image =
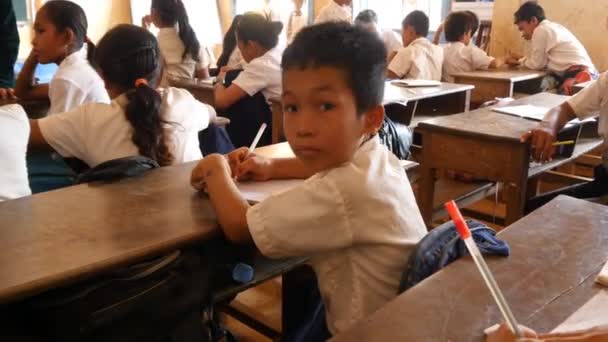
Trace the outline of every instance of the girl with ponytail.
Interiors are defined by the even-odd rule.
[[[22,99],[50,99],[50,108],[48,114],[54,114],[67,111],[83,104],[92,102],[109,103],[109,98],[102,81],[93,68],[93,59],[95,51],[95,46],[87,36],[88,25],[86,15],[80,6],[70,1],[64,0],[52,0],[45,3],[37,13],[34,25],[34,37],[32,41],[33,48],[22,69],[18,76],[15,89],[16,96]],[[54,63],[59,66],[50,84],[35,84],[34,77],[36,65]],[[83,48],[86,43],[87,47]]]
[[[151,5],[151,14],[143,18],[142,23],[147,28],[152,24],[160,29],[157,36],[161,53],[164,63],[164,74],[161,81],[161,86],[166,86],[171,78],[185,78],[190,79],[194,78],[205,79],[209,77],[209,67],[212,63],[214,58],[211,52],[207,49],[201,46],[193,29],[190,24],[187,12],[182,0],[152,0]]]
[[[238,47],[245,62],[242,70],[229,70],[223,69],[218,76],[214,92],[215,107],[231,120],[231,124],[226,127],[232,141],[237,147],[250,145],[262,122],[271,125],[271,112],[269,104],[269,100],[280,100],[282,94],[281,79],[281,66],[282,48],[279,44],[279,35],[283,27],[281,22],[270,21],[261,14],[251,12],[243,15],[236,25],[235,33]],[[264,145],[271,143],[271,129],[267,129],[260,142]]]
[[[139,155],[153,159],[163,166],[197,160],[202,157],[199,147],[198,132],[204,130],[215,116],[215,110],[211,107],[195,100],[189,92],[177,88],[156,89],[161,71],[160,51],[156,38],[145,29],[131,25],[119,25],[108,32],[99,42],[95,57],[99,72],[105,83],[108,93],[113,100],[111,104],[90,104],[79,107],[74,110],[31,122],[30,146],[49,147],[56,151],[64,157],[76,157],[92,167],[109,160],[130,156]]]

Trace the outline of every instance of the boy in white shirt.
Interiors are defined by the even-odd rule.
[[[30,132],[30,128],[27,116],[21,105],[14,104],[0,107],[0,158],[2,167],[0,167],[0,201],[8,200],[30,195],[31,193],[28,180],[28,175],[26,163],[26,159],[27,145]]]
[[[494,69],[502,65],[502,62],[493,57],[488,56],[487,53],[475,45],[471,42],[474,26],[473,17],[465,12],[453,12],[447,18],[444,25],[444,34],[448,44],[443,47],[444,51],[443,80],[447,82],[454,82],[453,74],[478,70]]]
[[[579,40],[567,29],[561,25],[547,20],[543,8],[534,1],[529,1],[522,5],[514,15],[516,24],[521,32],[524,39],[530,41],[530,49],[525,56],[513,54],[507,59],[507,63],[513,65],[521,65],[532,70],[547,70],[551,75],[543,81],[542,89],[547,90],[557,88],[560,93],[567,95],[572,95],[572,85],[588,81],[597,77],[597,72],[586,50]]]
[[[387,50],[388,59],[389,63],[396,54],[403,46],[401,39],[397,33],[390,29],[386,30],[381,30],[378,25],[378,16],[373,10],[367,9],[359,13],[355,19],[355,24],[371,32],[378,34],[383,41]]]
[[[342,21],[352,23],[352,0],[330,0],[329,4],[322,8],[314,23],[317,24],[328,22],[338,22]]]
[[[384,71],[386,67],[386,51],[377,35],[346,23],[325,23],[303,29],[285,52],[282,61],[284,124],[286,137],[297,158],[289,159],[265,159],[251,154],[245,147],[228,156],[212,155],[202,160],[193,171],[191,182],[198,189],[206,188],[224,233],[232,242],[253,243],[268,257],[309,256],[316,275],[326,310],[329,333],[336,334],[347,329],[396,296],[400,279],[410,252],[426,231],[409,182],[397,159],[378,141],[377,132],[383,121]],[[240,193],[233,180],[233,175],[240,179],[309,178],[300,185],[281,194],[272,196],[254,206],[250,206]]]
[[[441,80],[443,60],[443,49],[433,44],[427,39],[429,28],[429,20],[425,13],[418,11],[413,11],[404,18],[402,25],[402,37],[404,47],[400,49],[389,65],[387,74],[388,78],[395,79],[400,79],[405,78],[410,79]]]
[[[553,144],[556,140],[558,132],[571,120],[577,118],[584,119],[595,116],[599,113],[598,133],[604,138],[604,148],[607,144],[608,130],[608,73],[603,73],[598,80],[566,101],[561,105],[550,110],[538,127],[522,135],[522,142],[530,141],[533,149],[532,155],[535,160],[545,162],[550,160],[555,152]],[[530,200],[527,207],[528,212],[538,208],[558,195],[563,194],[578,198],[594,198],[608,195],[608,150],[604,149],[603,163],[596,167],[594,173],[594,180],[588,183],[581,184],[545,194]]]

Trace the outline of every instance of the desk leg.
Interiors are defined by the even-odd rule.
[[[471,90],[466,91],[459,94],[458,103],[458,113],[463,112],[467,112],[470,110],[471,94]]]
[[[422,166],[420,174],[420,180],[418,192],[418,203],[423,219],[428,228],[432,227],[433,207],[434,201],[435,179],[435,170],[427,167]]]
[[[528,184],[529,155],[529,151],[527,147],[521,145],[517,147],[519,153],[513,154],[521,159],[516,158],[511,165],[512,169],[511,177],[514,177],[514,181],[507,181],[504,185],[504,190],[506,202],[506,212],[505,225],[510,225],[524,216],[524,210],[528,192],[527,188]]]

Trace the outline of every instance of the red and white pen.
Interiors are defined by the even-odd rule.
[[[494,278],[483,257],[471,235],[470,231],[455,202],[451,201],[444,204],[451,218],[455,224],[457,230],[465,244],[492,295],[502,314],[509,328],[517,338],[523,337],[515,318],[510,309],[499,287]]]

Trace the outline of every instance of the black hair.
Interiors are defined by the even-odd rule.
[[[117,26],[106,33],[99,43],[96,55],[96,61],[99,69],[104,79],[111,84],[126,89],[125,93],[129,101],[125,111],[126,117],[133,127],[132,141],[138,148],[141,155],[155,160],[162,166],[171,164],[174,159],[168,147],[166,132],[163,126],[168,123],[161,118],[161,96],[153,87],[157,82],[161,71],[160,52],[156,38],[149,31],[137,26],[124,24]],[[143,84],[135,85],[138,79],[144,79],[151,85]]]
[[[94,66],[95,45],[87,38],[88,21],[84,11],[80,6],[73,2],[65,0],[53,0],[45,3],[38,12],[43,11],[47,19],[56,27],[57,31],[62,32],[70,28],[74,35],[74,47],[77,51],[81,49],[86,41],[87,45],[87,58],[92,66]]]
[[[278,43],[279,35],[283,28],[283,24],[280,22],[270,21],[260,14],[252,12],[244,14],[237,25],[236,31],[237,39],[244,42],[251,41],[256,42],[266,49],[273,49]]]
[[[528,1],[522,5],[514,14],[514,23],[517,24],[523,21],[530,22],[535,16],[539,23],[546,19],[544,9],[535,1]]]
[[[478,30],[480,25],[480,21],[479,18],[476,13],[470,10],[465,10],[464,12],[470,17],[471,33],[471,37],[472,37],[476,34]]]
[[[370,24],[371,23],[378,23],[378,17],[375,11],[374,11],[370,9],[367,9],[360,12],[355,19],[355,23],[359,22],[364,23]]]
[[[194,31],[190,24],[187,12],[182,0],[152,0],[152,4],[151,6],[158,14],[163,24],[173,26],[178,23],[179,36],[183,43],[185,48],[182,58],[185,58],[189,55],[195,62],[200,62],[200,44]]]
[[[332,67],[344,71],[347,84],[353,92],[356,102],[358,116],[373,107],[382,104],[384,94],[387,53],[385,45],[377,35],[362,28],[342,22],[330,22],[306,27],[297,34],[291,45],[288,46],[283,55],[282,62],[283,72],[293,69],[303,69],[325,67]]]
[[[236,15],[233,19],[231,25],[225,35],[223,41],[222,52],[216,63],[218,68],[220,68],[227,65],[231,55],[235,48],[237,48],[236,34],[236,30],[238,23],[242,17],[242,15]]]
[[[402,23],[402,27],[411,26],[419,37],[424,37],[428,36],[429,28],[429,19],[427,15],[423,12],[418,10],[415,10],[408,14],[404,19]]]
[[[452,12],[447,18],[444,25],[444,33],[445,37],[448,42],[458,42],[462,37],[465,33],[472,31],[472,21],[470,15],[465,12]]]

